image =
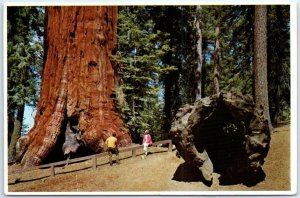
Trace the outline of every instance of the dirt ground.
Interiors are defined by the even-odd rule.
[[[220,185],[218,179],[219,175],[214,173],[214,181],[211,186],[207,186],[197,179],[197,176],[190,180],[184,178],[186,175],[178,169],[182,166],[184,162],[182,158],[177,158],[175,149],[173,152],[167,152],[167,148],[152,147],[150,155],[143,159],[141,154],[133,158],[129,157],[129,153],[125,153],[120,156],[122,160],[120,165],[114,164],[110,167],[107,157],[98,158],[96,171],[91,169],[92,161],[87,161],[69,165],[67,168],[59,167],[55,169],[56,175],[51,178],[49,169],[41,169],[21,174],[20,181],[14,182],[19,175],[8,175],[8,192],[97,192],[100,194],[104,192],[149,192],[158,191],[162,192],[189,191],[281,191],[287,191],[291,189],[290,178],[290,128],[288,124],[277,128],[272,136],[269,153],[264,164],[263,169],[266,175],[265,180],[251,187],[248,187],[242,184],[230,185]],[[19,166],[10,166],[9,170],[17,169]],[[178,175],[182,174],[182,179],[178,179]]]

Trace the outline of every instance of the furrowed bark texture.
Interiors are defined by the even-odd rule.
[[[213,94],[218,94],[220,91],[219,85],[220,73],[219,53],[220,49],[220,42],[219,38],[220,32],[220,28],[217,24],[217,27],[215,29],[215,33],[217,36],[215,42],[215,47],[213,56],[214,64],[213,82]]]
[[[201,22],[201,15],[198,13],[195,18],[196,22],[195,27],[196,25],[196,37],[197,41],[196,48],[196,69],[195,73],[196,79],[196,87],[195,91],[196,99],[197,100],[202,98],[202,80],[203,82],[202,75],[203,62],[202,45],[202,31],[200,26]],[[197,7],[196,11],[199,12],[201,11],[201,6],[199,5],[197,5]]]
[[[269,121],[269,126],[272,130],[272,125],[270,121],[269,105],[268,92],[267,66],[267,5],[255,5],[254,30],[254,67],[255,89],[255,104],[260,105],[264,108],[264,113]]]
[[[117,17],[117,7],[82,7],[78,6],[74,7],[65,6],[63,7],[47,7],[47,36],[46,40],[47,50],[47,57],[44,67],[40,99],[37,110],[34,126],[30,132],[19,140],[18,147],[18,158],[25,167],[41,164],[53,149],[57,141],[60,136],[65,137],[60,133],[65,133],[67,122],[78,126],[87,145],[93,152],[98,153],[105,149],[105,139],[115,131],[121,147],[131,144],[131,138],[129,133],[123,126],[123,122],[115,111],[113,99],[111,97],[112,91],[117,84],[117,76],[116,69],[111,62],[109,57],[116,49]]]
[[[22,127],[23,120],[24,114],[25,104],[22,104],[17,106],[17,114],[15,119],[14,124],[13,132],[11,136],[11,139],[8,150],[8,162],[10,163],[15,162],[16,150],[16,144],[18,140],[20,137],[20,135]]]
[[[254,182],[260,177],[254,178],[255,173],[260,173],[262,165],[269,149],[270,137],[270,132],[268,126],[268,122],[263,113],[263,109],[256,109],[251,97],[240,95],[236,93],[224,93],[223,92],[200,100],[191,105],[185,105],[176,115],[176,119],[173,123],[170,132],[172,140],[180,154],[186,162],[199,168],[203,175],[205,181],[212,181],[212,172],[219,172],[223,177],[227,177],[227,181],[232,180],[243,182]],[[249,177],[253,177],[252,181],[250,181]]]

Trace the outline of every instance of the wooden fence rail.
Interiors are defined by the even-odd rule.
[[[92,159],[93,161],[91,169],[96,170],[97,166],[97,158],[107,156],[108,154],[107,152],[103,152],[103,153],[96,154],[67,160],[42,165],[28,168],[26,169],[21,169],[10,171],[9,170],[8,175],[15,174],[19,174],[30,171],[43,168],[50,168],[50,174],[51,176],[55,176],[55,166],[66,165],[64,164],[78,162]],[[136,151],[143,148],[143,145],[139,145],[137,146],[121,148],[119,149],[119,153],[122,153],[131,151],[132,153],[132,157],[136,157]],[[172,150],[172,141],[170,140],[165,140],[161,141],[155,142],[151,145],[154,146],[168,144],[168,152],[171,152]]]

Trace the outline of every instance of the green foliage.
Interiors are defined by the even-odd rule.
[[[39,89],[40,75],[43,59],[43,32],[44,10],[40,7],[8,7],[7,34],[7,56],[8,96],[8,113],[15,117],[18,106],[27,105],[35,106],[38,100],[39,94]],[[12,132],[13,127],[9,127],[9,133]],[[12,126],[12,123],[8,124]],[[24,108],[22,108],[24,112]]]
[[[200,26],[203,38],[203,80],[202,84],[204,91],[203,97],[211,95],[212,91],[214,42],[216,38],[215,29],[217,25],[221,29],[218,37],[220,44],[219,60],[220,68],[219,84],[222,91],[235,91],[247,94],[252,94],[253,88],[253,30],[254,6],[212,6],[204,5],[199,10],[194,6],[173,6],[121,7],[119,18],[119,56],[114,57],[121,65],[121,77],[122,81],[120,89],[124,96],[120,108],[128,126],[132,130],[140,134],[148,127],[156,128],[166,134],[179,107],[183,104],[193,102],[195,98],[195,60],[196,40],[195,17],[201,17]],[[282,21],[275,11],[275,5],[268,16],[273,29],[270,34],[269,43],[277,41],[278,45],[270,45],[269,56],[273,66],[277,62],[280,67],[271,67],[269,75],[271,106],[275,113],[275,102],[280,100],[280,108],[286,110],[289,104],[289,52],[288,25],[289,17],[288,6],[282,8],[284,12]],[[283,27],[274,29],[276,23],[282,23]],[[158,117],[161,122],[156,125],[155,119],[149,119]],[[279,64],[277,57],[286,57]],[[280,46],[284,46],[281,52],[277,50]],[[149,90],[156,89],[160,90],[156,93]],[[274,97],[276,89],[278,97]],[[284,75],[277,75],[284,72]],[[156,102],[160,105],[155,106]]]
[[[31,105],[36,105],[38,98],[39,81],[43,58],[43,42],[42,44],[43,18],[44,14],[42,8],[34,7],[8,7],[8,41],[7,45],[8,61],[8,107],[15,106],[12,104],[20,105],[24,104]]]
[[[224,91],[235,91],[247,94],[252,94],[254,84],[253,73],[253,62],[254,58],[253,45],[254,41],[253,34],[254,6],[202,6],[201,12],[202,20],[203,46],[205,53],[205,71],[206,75],[204,84],[206,96],[211,94],[211,85],[213,70],[213,64],[212,60],[214,40],[215,36],[214,31],[215,25],[219,23],[220,29],[220,33],[219,37],[221,46],[220,51],[220,89]],[[289,36],[290,32],[289,28],[290,18],[289,6],[277,5],[268,6],[268,79],[269,97],[270,111],[273,122],[279,117],[284,120],[289,114],[290,88],[290,40]]]
[[[164,107],[163,111],[165,116],[163,127],[165,134],[167,134],[171,126],[172,121],[174,118],[177,111],[183,103],[192,103],[195,97],[194,93],[195,85],[195,76],[194,72],[195,68],[195,46],[196,42],[193,29],[194,17],[196,6],[157,6],[153,8],[155,25],[155,29],[169,34],[171,50],[164,55],[161,62],[168,65],[172,65],[177,69],[161,76],[161,81],[164,86]]]
[[[203,38],[203,86],[204,92],[203,97],[211,95],[212,91],[214,42],[217,36],[220,41],[220,76],[219,81],[221,90],[241,92],[245,94],[252,94],[253,86],[253,24],[254,6],[243,5],[225,6],[215,6],[203,5],[199,10],[194,6],[126,6],[119,8],[118,34],[118,53],[111,58],[119,65],[120,85],[115,91],[116,101],[121,115],[130,131],[140,137],[146,128],[152,128],[154,139],[165,138],[174,116],[181,105],[194,102],[195,98],[195,63],[196,37],[195,20],[198,16],[201,20],[200,26]],[[43,34],[44,8],[38,7],[8,7],[8,50],[8,111],[15,115],[18,104],[36,105],[39,94],[40,75],[43,61]],[[268,7],[268,77],[270,108],[272,120],[289,118],[290,100],[290,53],[289,6],[273,5]],[[216,26],[220,26],[220,34],[216,35],[215,30]]]
[[[204,84],[206,96],[212,94],[212,86],[211,88],[213,73],[213,64],[212,57],[214,50],[214,43],[216,35],[214,30],[217,24],[220,28],[220,33],[219,37],[220,45],[220,52],[219,56],[220,62],[220,77],[219,81],[221,90],[226,91],[236,91],[244,93],[251,94],[252,90],[252,82],[253,46],[253,25],[252,21],[253,11],[253,6],[202,6],[201,13],[203,17],[201,26],[203,35],[205,56],[205,66],[206,76]]]
[[[118,55],[111,57],[121,65],[120,70],[121,83],[120,87],[115,90],[117,103],[122,116],[126,123],[126,125],[132,133],[142,135],[147,128],[151,128],[153,133],[154,139],[160,139],[159,134],[161,131],[161,123],[157,120],[162,120],[163,114],[162,110],[163,106],[162,99],[160,95],[162,88],[161,84],[159,80],[160,76],[176,69],[172,66],[163,64],[161,60],[164,54],[172,50],[169,44],[168,34],[154,29],[154,23],[150,13],[151,7],[136,6],[134,7],[121,7],[119,10],[118,37],[118,42],[119,48]]]
[[[268,6],[268,80],[269,94],[270,112],[271,120],[276,123],[282,120],[289,120],[290,98],[290,32],[290,28],[289,26],[290,22],[289,18],[290,14],[290,10],[289,6],[271,5],[273,6]]]

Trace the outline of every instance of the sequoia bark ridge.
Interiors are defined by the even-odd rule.
[[[117,16],[118,8],[115,6],[100,6],[102,7],[88,6],[84,7],[78,6],[56,6],[54,7],[47,7],[46,52],[46,58],[44,66],[41,88],[40,100],[37,109],[34,126],[28,134],[20,138],[18,144],[18,160],[26,167],[42,164],[44,158],[52,151],[60,136],[65,137],[60,134],[65,132],[67,123],[70,122],[70,126],[78,126],[84,140],[86,144],[93,152],[98,153],[105,150],[105,139],[115,131],[119,140],[119,146],[125,146],[131,144],[131,138],[127,129],[123,127],[123,122],[115,110],[115,105],[112,96],[112,91],[118,84],[117,67],[110,61],[110,57],[116,50]]]

